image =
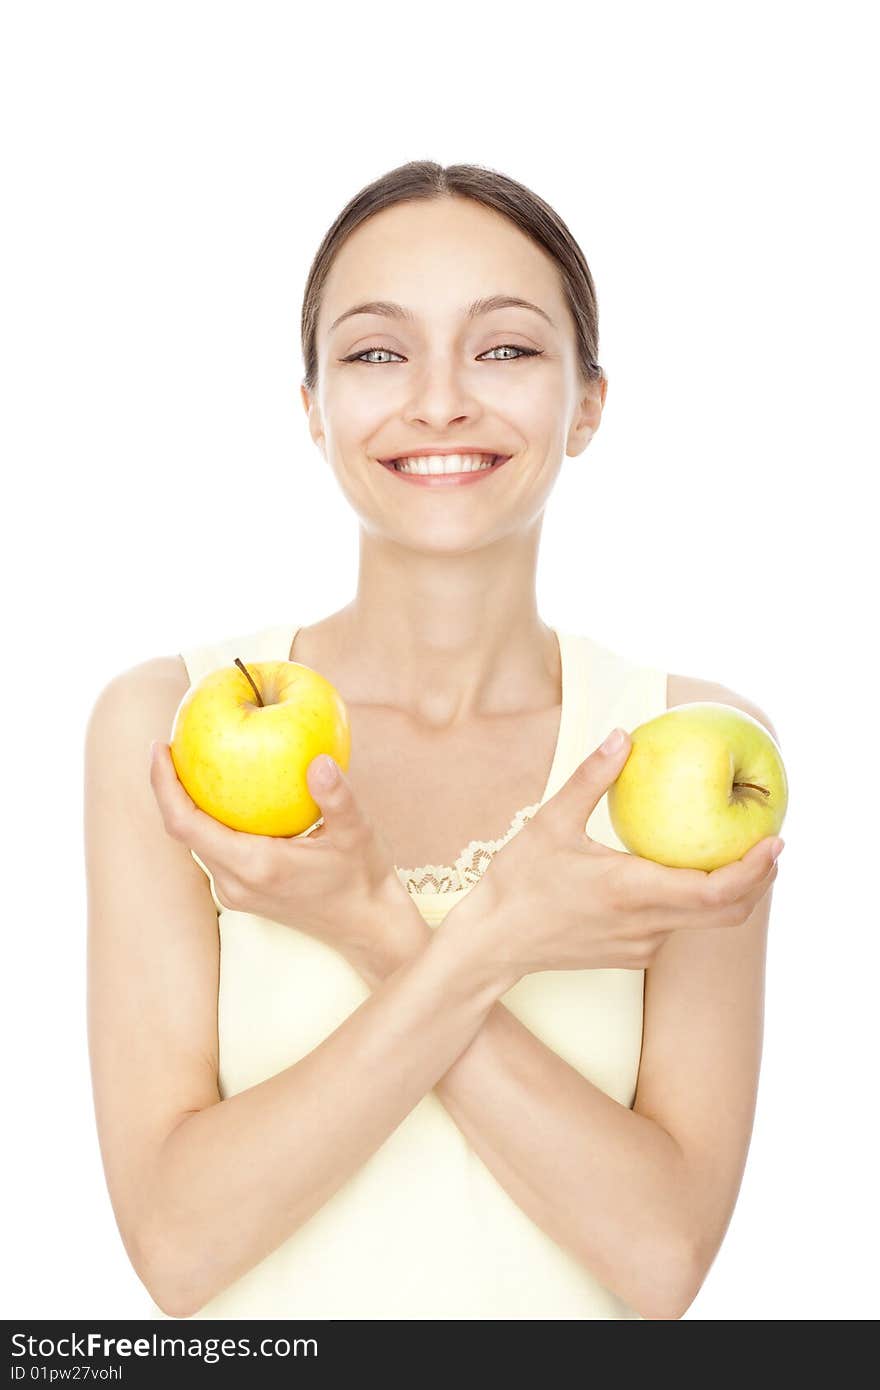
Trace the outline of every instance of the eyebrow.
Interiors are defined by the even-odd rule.
[[[543,317],[551,327],[556,328],[556,324],[542,308],[522,298],[506,294],[496,294],[473,301],[466,309],[467,318],[472,319],[497,309],[512,307],[517,307],[529,309]],[[412,311],[400,304],[385,300],[377,300],[362,303],[352,307],[339,316],[329,327],[328,333],[333,332],[338,325],[349,317],[360,314],[372,314],[401,319],[414,323],[417,317]]]

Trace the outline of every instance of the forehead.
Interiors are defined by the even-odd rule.
[[[411,308],[420,319],[457,321],[467,304],[480,297],[502,292],[523,297],[540,305],[557,324],[564,320],[567,308],[555,260],[505,216],[465,198],[446,198],[393,205],[372,216],[352,233],[337,253],[324,285],[318,330],[325,333],[336,318],[357,303],[369,300],[394,300]]]

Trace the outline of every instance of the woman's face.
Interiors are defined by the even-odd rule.
[[[446,553],[479,547],[529,526],[543,509],[565,455],[582,453],[600,420],[606,382],[584,389],[578,378],[574,324],[563,295],[555,262],[503,216],[468,199],[447,197],[386,208],[354,231],[337,254],[327,279],[317,327],[318,385],[313,396],[302,388],[311,434],[330,464],[347,499],[368,531],[413,548]],[[378,462],[427,447],[509,455],[507,463],[465,486],[418,486]],[[499,307],[471,316],[471,303],[497,295],[521,297],[545,312],[519,306]],[[394,302],[412,317],[348,310],[371,301]]]

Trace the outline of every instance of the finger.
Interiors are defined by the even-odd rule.
[[[200,809],[186,791],[178,777],[169,745],[160,741],[152,743],[150,775],[151,784],[159,806],[167,833],[193,850],[207,863],[214,863],[246,882],[254,878],[271,837],[250,834],[232,829]]]
[[[709,909],[720,909],[733,905],[760,885],[765,885],[768,877],[774,871],[775,861],[772,853],[777,837],[769,837],[758,842],[740,859],[710,871],[667,866],[635,856],[633,860],[632,881],[638,884],[641,895],[641,906],[656,909],[668,908],[678,912],[702,913]]]
[[[324,821],[323,832],[341,846],[353,843],[362,835],[366,826],[366,819],[356,799],[349,780],[336,762],[328,755],[322,753],[312,760],[307,767],[306,776],[308,787],[321,812]]]
[[[630,737],[626,730],[620,728],[613,731],[603,743],[581,762],[556,794],[536,813],[542,817],[561,817],[567,826],[574,822],[584,832],[586,824],[603,795],[619,776],[629,756],[632,746]]]
[[[736,903],[763,885],[775,868],[777,836],[770,836],[757,842],[742,858],[709,872],[704,883],[702,894],[705,906],[728,906]]]

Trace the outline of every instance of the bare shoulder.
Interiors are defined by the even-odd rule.
[[[85,808],[87,836],[95,841],[95,852],[104,855],[105,840],[122,830],[120,819],[131,833],[138,818],[149,823],[154,834],[144,835],[145,823],[137,830],[143,847],[150,842],[156,852],[164,856],[167,850],[176,861],[178,878],[188,878],[201,898],[210,891],[207,879],[188,851],[168,840],[149,783],[150,747],[153,740],[170,741],[175,712],[190,685],[189,674],[181,655],[161,655],[141,661],[112,675],[97,693],[86,723],[84,742]],[[116,807],[116,823],[108,813],[110,807]]]
[[[124,709],[126,700],[139,695],[158,708],[170,706],[172,717],[189,686],[189,677],[182,655],[161,655],[141,661],[111,676],[97,694],[92,707],[90,722],[96,715],[109,713],[118,705]]]
[[[187,668],[181,656],[161,655],[144,660],[111,676],[97,692],[87,719],[85,734],[86,765],[98,774],[99,761],[94,754],[99,748],[104,750],[104,763],[110,765],[125,752],[126,758],[137,764],[139,771],[149,765],[150,744],[154,740],[169,741],[175,713],[190,684]]]
[[[667,708],[700,701],[711,701],[728,704],[740,709],[749,714],[765,726],[776,742],[780,742],[777,732],[764,710],[753,701],[721,684],[699,678],[669,672],[667,679]]]

